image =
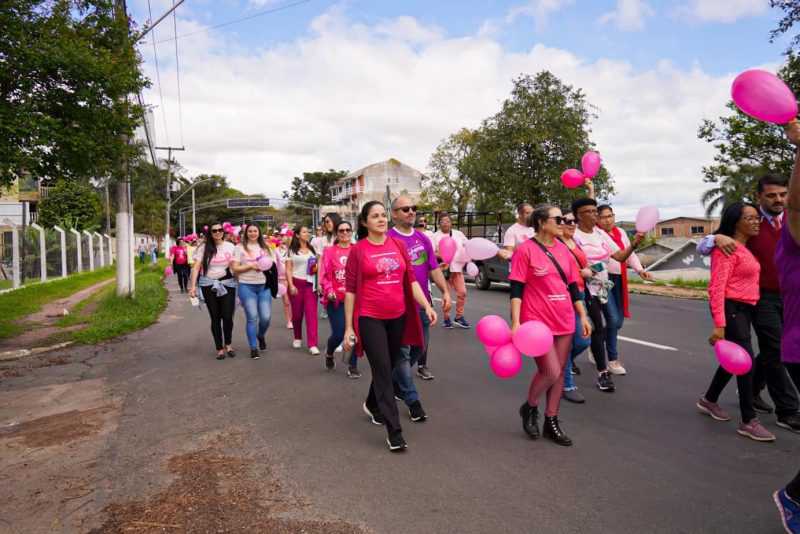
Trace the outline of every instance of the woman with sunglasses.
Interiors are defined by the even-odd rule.
[[[320,268],[320,283],[322,294],[322,304],[327,312],[327,316],[331,326],[331,334],[328,339],[325,360],[326,369],[330,371],[335,368],[334,352],[343,343],[345,326],[344,308],[343,304],[346,292],[345,275],[347,261],[352,248],[351,243],[352,227],[349,222],[340,220],[335,228],[336,238],[333,246],[327,247],[323,253]],[[357,367],[357,357],[356,353],[351,353],[348,371],[348,378],[357,379],[361,377]]]
[[[267,256],[274,262],[281,261],[264,242],[260,228],[254,224],[250,224],[246,227],[244,241],[235,248],[232,264],[232,270],[238,277],[239,296],[243,306],[247,320],[246,325],[246,332],[250,348],[250,355],[252,359],[260,359],[259,349],[264,352],[267,348],[265,336],[271,320],[271,311],[272,297],[270,289],[267,285],[267,276],[271,276],[270,271],[263,272],[258,264],[260,258]]]
[[[712,252],[710,277],[708,289],[710,307],[714,325],[709,341],[712,346],[720,339],[728,340],[744,348],[752,360],[751,327],[753,310],[760,296],[759,284],[760,264],[746,247],[748,240],[759,233],[761,216],[756,206],[748,203],[737,202],[728,206],[723,212],[719,227],[715,233],[725,235],[734,239],[738,245],[733,255],[727,256],[716,246]],[[736,376],[741,417],[737,429],[738,433],[757,441],[774,441],[775,436],[764,427],[756,417],[753,401],[753,370],[751,366],[749,373]],[[719,366],[707,390],[697,402],[698,410],[718,421],[728,421],[731,417],[720,408],[717,402],[720,394],[733,375]]]
[[[515,250],[509,279],[511,287],[511,329],[514,333],[523,323],[533,320],[539,321],[547,325],[553,333],[553,345],[547,353],[536,358],[538,370],[531,380],[527,401],[519,409],[524,432],[534,439],[539,438],[538,411],[539,398],[546,393],[547,400],[542,433],[560,445],[571,446],[573,441],[561,430],[557,416],[562,393],[566,366],[569,358],[576,329],[575,312],[580,316],[580,329],[582,337],[587,338],[591,335],[591,328],[577,285],[578,272],[567,246],[558,239],[563,236],[564,219],[559,208],[548,203],[534,209],[529,220],[536,232],[535,236],[525,241]]]
[[[564,220],[563,235],[560,239],[566,245],[570,252],[578,273],[577,282],[581,300],[585,307],[585,280],[591,278],[593,273],[588,267],[588,260],[584,252],[573,239],[577,223],[571,209],[565,209],[563,213]],[[585,399],[579,391],[573,380],[573,375],[580,375],[580,370],[574,363],[575,358],[588,348],[591,339],[582,336],[580,320],[580,315],[575,312],[576,330],[573,338],[571,352],[567,362],[565,373],[564,387],[562,395],[563,399],[573,403],[584,403]]]
[[[318,341],[318,323],[316,311],[317,302],[315,284],[317,270],[315,249],[310,243],[311,238],[309,228],[303,224],[295,227],[287,253],[285,263],[287,283],[292,312],[292,319],[294,335],[293,348],[298,349],[302,347],[302,326],[304,317],[306,322],[306,335],[310,354],[319,356]]]
[[[232,346],[233,317],[236,297],[236,285],[231,268],[235,246],[223,239],[224,231],[221,223],[217,222],[208,225],[205,242],[193,254],[195,261],[192,271],[190,297],[197,297],[196,289],[199,284],[201,291],[201,298],[207,306],[211,321],[211,329],[217,352],[217,360],[224,360],[226,355],[232,359],[236,354]]]
[[[358,219],[359,240],[349,255],[346,270],[345,319],[344,350],[350,350],[355,345],[358,355],[366,351],[372,376],[369,392],[363,409],[375,425],[386,425],[388,433],[387,442],[392,453],[406,449],[394,394],[392,372],[394,365],[401,357],[401,345],[424,346],[422,326],[417,304],[423,308],[432,325],[436,322],[436,314],[414,276],[410,259],[403,242],[387,235],[388,220],[385,208],[379,201],[370,201],[363,206]]]

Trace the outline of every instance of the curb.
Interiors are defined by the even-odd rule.
[[[0,353],[0,362],[16,360],[26,356],[36,355],[47,352],[64,348],[74,343],[75,342],[70,341],[46,347],[39,347],[31,349],[21,349],[13,351],[9,351]]]

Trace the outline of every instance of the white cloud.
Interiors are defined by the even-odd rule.
[[[549,19],[549,15],[569,5],[574,3],[575,0],[531,0],[526,4],[511,8],[507,17],[508,22],[512,21],[520,16],[526,16],[534,19],[535,26],[537,31],[542,31],[546,26]]]
[[[441,140],[462,127],[474,127],[497,110],[510,91],[513,77],[548,69],[567,83],[583,88],[589,102],[600,108],[591,136],[616,181],[617,195],[613,200],[621,217],[632,218],[639,205],[655,203],[665,216],[702,214],[699,198],[704,188],[700,168],[712,161],[713,149],[695,136],[701,119],[724,115],[732,74],[715,78],[696,67],[684,71],[667,61],[641,73],[624,61],[604,59],[589,63],[567,51],[537,45],[525,53],[510,53],[491,37],[446,38],[439,30],[402,17],[370,28],[353,22],[335,9],[313,20],[308,36],[291,43],[254,50],[241,49],[210,31],[181,42],[182,102],[186,151],[177,156],[190,175],[217,172],[229,177],[234,186],[246,192],[278,197],[301,172],[332,168],[352,170],[393,157],[424,171],[430,155]],[[169,47],[159,48],[165,106],[172,145],[177,144],[177,99]],[[158,144],[166,143],[160,117],[156,119]],[[159,103],[155,86],[145,96],[153,104]],[[179,34],[197,27],[180,21]],[[146,62],[149,77],[155,79],[151,61]]]
[[[646,23],[646,19],[655,15],[655,13],[651,6],[644,0],[618,0],[616,10],[603,15],[597,20],[601,24],[613,23],[619,29],[625,31],[638,31],[644,29]]]
[[[768,11],[768,0],[691,0],[677,7],[676,14],[694,21],[703,22],[712,22],[731,23],[743,18],[765,15]]]

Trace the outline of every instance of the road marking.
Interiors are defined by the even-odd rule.
[[[662,345],[640,340],[635,339],[621,336],[618,336],[618,339],[621,340],[650,347],[670,351],[677,351],[678,349],[668,346]]]

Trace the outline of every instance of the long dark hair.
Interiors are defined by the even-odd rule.
[[[202,261],[202,267],[203,273],[207,273],[210,260],[217,254],[217,248],[211,231],[214,226],[218,226],[222,227],[222,222],[213,222],[208,224],[205,233],[204,251]],[[224,233],[224,227],[223,229],[223,235]]]
[[[299,234],[303,228],[310,228],[306,225],[299,224],[293,228],[293,235],[289,246],[289,250],[291,254],[298,254],[300,247]],[[312,253],[312,254],[316,255],[316,252],[310,241],[306,245]]]
[[[360,212],[358,216],[357,225],[358,223],[357,236],[360,241],[368,236],[368,230],[366,226],[366,222],[372,207],[376,205],[383,205],[382,202],[375,200],[365,203]]]
[[[345,220],[340,220],[339,222],[335,224],[334,229],[334,233],[336,237],[333,243],[338,244],[339,243],[338,232],[340,226],[346,224],[350,229],[352,232],[352,226],[350,222]],[[352,239],[352,235],[351,233],[351,237]]]
[[[323,230],[327,238],[336,238],[336,235],[339,223],[342,222],[341,217],[336,212],[332,212],[325,215],[323,219]],[[332,221],[332,226],[333,230],[331,235],[327,233],[327,228],[325,224],[325,219]]]
[[[732,238],[734,237],[737,225],[742,216],[745,207],[753,207],[758,213],[758,208],[753,204],[746,202],[735,202],[726,207],[723,211],[719,226],[714,234],[718,234],[725,235]]]
[[[267,249],[266,245],[265,247],[263,236],[260,227],[255,224],[251,223],[246,226],[242,243],[243,248],[247,251],[247,246],[249,242],[247,235],[248,230],[252,227],[255,227],[258,231],[258,237],[257,242],[261,249]]]

